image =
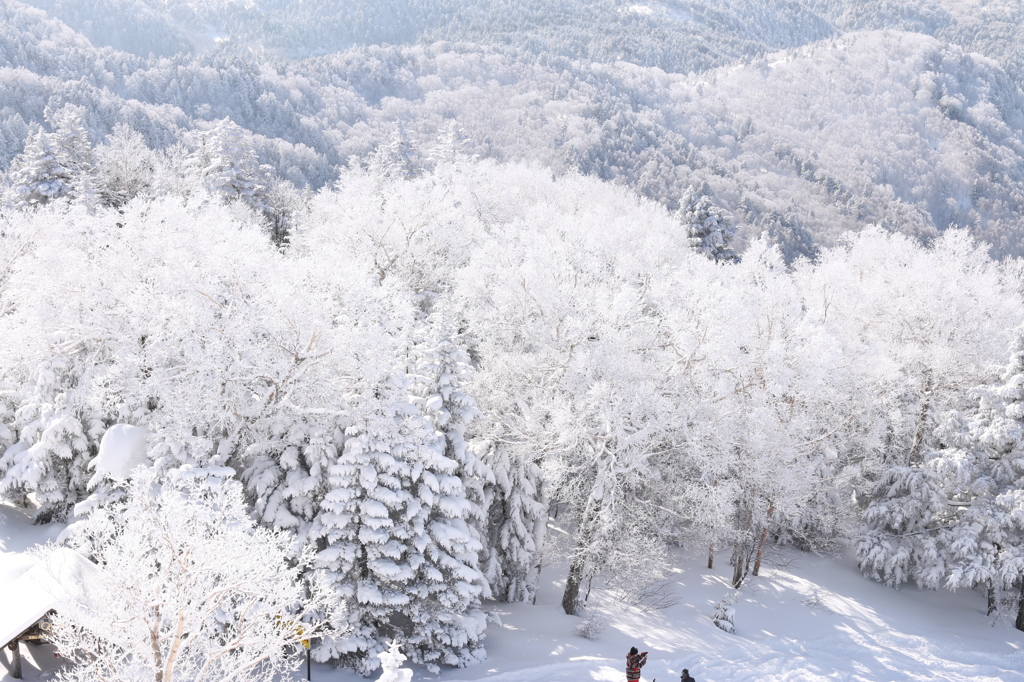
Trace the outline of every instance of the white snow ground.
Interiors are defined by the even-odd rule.
[[[985,681],[1024,682],[1024,635],[1005,621],[994,623],[984,615],[985,597],[977,592],[929,592],[909,587],[895,591],[861,578],[849,554],[834,559],[793,552],[784,555],[789,565],[761,572],[736,605],[736,636],[717,630],[710,618],[715,605],[728,590],[728,555],[718,556],[715,570],[706,570],[706,557],[681,557],[671,583],[682,601],[669,609],[647,612],[617,603],[611,593],[595,593],[590,606],[607,616],[607,628],[596,642],[572,633],[580,619],[563,614],[559,605],[565,569],[557,565],[546,568],[537,605],[487,604],[502,620],[488,628],[488,662],[470,668],[444,671],[439,677],[417,668],[413,680],[492,680],[496,682],[624,682],[623,658],[630,645],[651,651],[644,681],[676,682],[683,666],[700,682],[780,681],[784,682]],[[17,552],[57,535],[59,528],[30,526],[28,514],[0,504],[0,552]],[[48,647],[23,646],[25,680],[46,679],[59,662]],[[318,682],[358,682],[362,677],[314,663],[312,678]],[[3,652],[0,682],[8,682],[9,657]],[[304,666],[292,679],[305,679]]]

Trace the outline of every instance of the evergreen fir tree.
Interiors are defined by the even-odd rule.
[[[16,501],[23,501],[27,493],[33,493],[39,506],[33,519],[37,524],[65,520],[75,504],[85,497],[89,475],[87,464],[95,454],[104,429],[103,421],[95,416],[87,416],[68,404],[67,388],[70,381],[67,358],[57,357],[40,367],[33,393],[16,411],[13,425],[18,440],[7,448],[0,459],[0,494]]]
[[[419,150],[410,139],[405,127],[399,124],[389,142],[377,149],[370,163],[372,169],[384,176],[401,179],[411,179],[420,175],[423,170],[423,164]]]
[[[692,248],[717,262],[734,262],[739,258],[731,246],[736,232],[736,227],[730,223],[724,212],[713,204],[705,188],[698,190],[691,186],[686,191],[680,201],[680,208],[677,215],[685,230]]]
[[[1015,340],[1001,384],[975,389],[979,407],[971,417],[952,413],[938,430],[945,444],[935,458],[933,465],[945,482],[951,513],[943,532],[945,585],[951,589],[982,586],[988,591],[990,614],[995,608],[999,589],[1011,589],[1018,593],[1017,629],[1024,630],[1024,335]]]
[[[96,202],[93,151],[82,119],[84,108],[72,105],[66,105],[59,110],[46,112],[46,118],[52,129],[49,133],[37,126],[30,130],[24,150],[12,163],[12,203],[21,208],[44,204],[57,199],[68,197],[92,209]]]
[[[485,557],[483,569],[494,598],[509,602],[534,602],[538,585],[541,555],[548,513],[547,504],[542,495],[542,473],[539,466],[524,451],[506,443],[492,442],[481,442],[482,459],[492,471],[495,480],[485,488],[488,513]]]
[[[25,150],[12,162],[11,185],[11,202],[16,206],[22,208],[46,204],[51,201],[72,195],[74,179],[72,170],[64,165],[60,158],[52,135],[38,126],[33,126],[26,141]]]
[[[451,163],[463,158],[471,158],[468,152],[470,144],[470,138],[463,128],[453,119],[444,130],[437,144],[430,154],[432,160],[442,163]]]
[[[71,173],[73,180],[72,194],[76,197],[81,197],[85,192],[82,184],[84,180],[91,179],[95,172],[94,152],[83,119],[85,112],[84,107],[69,104],[56,111],[48,112],[46,117],[51,126],[54,145],[58,159]]]
[[[734,623],[735,613],[734,605],[739,596],[739,591],[734,591],[724,596],[722,600],[716,605],[715,612],[712,618],[717,627],[729,634],[735,634],[735,627]]]
[[[284,414],[271,421],[269,438],[251,445],[247,448],[245,459],[247,466],[241,476],[260,522],[274,529],[290,529],[297,533],[295,545],[297,553],[306,544],[310,528],[320,511],[322,501],[328,490],[328,472],[336,462],[339,445],[345,441],[341,430],[300,419],[289,421]]]
[[[406,639],[409,634],[403,624],[414,610],[413,600],[429,598],[429,589],[416,584],[430,540],[427,531],[431,500],[423,500],[425,467],[425,452],[432,451],[435,457],[442,457],[442,448],[428,420],[408,400],[408,382],[396,373],[362,397],[362,412],[347,431],[347,439],[338,461],[329,468],[329,488],[311,535],[321,546],[317,559],[347,606],[346,634],[324,639],[314,653],[318,660],[334,659],[364,675],[369,675],[380,665],[377,655],[386,649],[391,638]]]
[[[862,518],[865,527],[855,550],[862,573],[893,588],[913,579],[923,586],[934,583],[935,576],[943,573],[941,545],[936,530],[942,526],[948,509],[946,496],[938,477],[922,460],[891,467],[885,471],[875,486],[872,499]]]
[[[486,624],[480,605],[481,599],[490,596],[487,583],[478,567],[482,544],[484,484],[494,478],[468,445],[465,436],[466,429],[480,414],[464,387],[472,371],[468,354],[460,342],[456,330],[437,313],[430,317],[416,349],[416,367],[412,377],[414,401],[429,420],[444,451],[430,458],[421,486],[421,498],[431,502],[427,530],[430,540],[418,578],[429,597],[416,601],[410,615],[414,624],[414,633],[408,643],[411,659],[436,669],[437,662],[459,667],[482,660],[485,655],[480,645]]]
[[[254,146],[246,131],[226,117],[217,123],[213,130],[202,137],[200,147],[193,155],[193,163],[198,166],[208,190],[225,201],[241,201],[267,220],[271,238],[279,247],[287,243],[289,227],[287,215],[276,207],[272,198],[274,182],[273,171],[270,166],[260,165]]]
[[[882,472],[871,493],[872,498],[862,516],[863,529],[856,548],[858,563],[864,574],[893,587],[914,579],[922,587],[936,585],[944,570],[940,530],[946,525],[950,508],[943,483],[931,462],[935,457],[930,414],[933,379],[929,370],[924,370],[916,424],[913,435],[908,439],[893,439],[887,457],[888,468]]]
[[[195,156],[196,163],[202,165],[201,173],[210,192],[227,200],[240,200],[260,210],[267,187],[265,171],[259,164],[254,148],[242,128],[226,117],[218,123],[203,139],[203,145]]]

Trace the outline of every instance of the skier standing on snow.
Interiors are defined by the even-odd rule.
[[[648,652],[638,653],[637,647],[632,647],[626,658],[626,674],[627,682],[637,682],[640,678],[640,670],[646,663],[647,656]]]
[[[681,682],[696,682],[694,678],[689,675],[688,669],[683,668],[681,675]]]

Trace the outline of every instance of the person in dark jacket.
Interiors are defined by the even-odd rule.
[[[637,647],[632,647],[626,658],[626,674],[627,682],[637,682],[640,678],[641,673],[640,670],[646,663],[648,652],[638,653]]]
[[[696,682],[693,677],[690,676],[688,669],[683,668],[681,675],[681,682]]]

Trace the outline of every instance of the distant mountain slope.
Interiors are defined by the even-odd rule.
[[[628,186],[674,209],[688,186],[705,187],[740,225],[742,240],[767,232],[790,257],[813,254],[845,232],[875,223],[927,239],[951,225],[970,227],[1000,255],[1024,255],[1024,96],[1012,75],[995,62],[917,32],[860,31],[688,76],[628,63],[569,59],[540,47],[446,42],[401,46],[371,45],[295,61],[226,43],[194,57],[146,58],[95,46],[53,18],[14,0],[0,0],[0,80],[7,95],[0,103],[0,169],[21,150],[30,123],[44,121],[46,111],[70,102],[84,106],[93,142],[99,144],[117,122],[126,122],[144,134],[152,147],[165,147],[227,116],[250,131],[260,157],[293,183],[318,187],[333,180],[337,165],[362,162],[401,128],[426,160],[453,121],[468,134],[468,151],[486,157],[538,161],[557,172],[576,171]],[[869,3],[858,13],[835,14],[841,3],[817,3],[850,25],[889,21],[901,15],[908,28],[946,29],[956,17],[933,2],[900,14],[906,3]],[[233,17],[244,30],[257,8],[273,17],[274,3],[204,5],[167,2],[152,21],[195,27],[219,17]],[[587,11],[622,10],[650,21],[685,23],[683,4],[627,5],[598,2]],[[524,24],[527,36],[543,16],[569,22],[572,4],[555,4],[550,15],[539,14]],[[464,31],[489,31],[508,18],[498,10],[495,20]],[[283,36],[271,21],[266,36]]]
[[[689,86],[689,96],[725,119],[747,120],[733,149],[720,144],[716,151],[738,166],[734,171],[740,193],[733,201],[741,204],[756,197],[767,204],[789,205],[817,243],[828,243],[842,231],[867,221],[926,237],[949,226],[968,227],[1003,253],[1021,254],[1024,220],[1024,103],[1020,91],[996,63],[943,45],[933,38],[911,33],[868,32],[774,56],[744,68],[717,72],[707,85]],[[818,214],[811,207],[819,201],[829,208]],[[776,176],[763,171],[774,167]]]
[[[372,44],[405,44],[445,40],[511,47],[540,55],[554,55],[605,62],[620,60],[680,73],[697,72],[782,49],[796,47],[851,31],[889,29],[927,34],[995,59],[1016,72],[1024,62],[1024,8],[1015,0],[972,2],[957,0],[502,0],[326,0],[314,3],[297,0],[210,0],[27,0],[87,36],[95,44],[143,55],[172,56],[180,52],[199,52],[229,41],[242,50],[268,50],[293,57],[334,52]]]

